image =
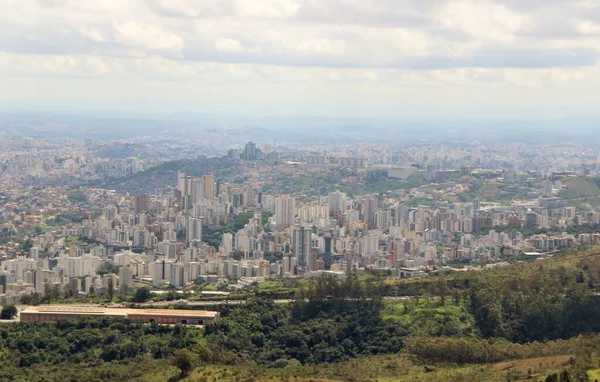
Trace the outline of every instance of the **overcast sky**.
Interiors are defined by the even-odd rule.
[[[600,0],[497,0],[493,1],[415,0],[0,0],[0,100],[9,104],[84,109],[107,108],[139,110],[225,112],[326,115],[465,115],[476,113],[499,115],[506,113],[546,116],[585,114],[600,108]]]

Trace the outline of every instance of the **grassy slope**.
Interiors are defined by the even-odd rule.
[[[168,381],[198,382],[217,381],[229,382],[240,381],[275,382],[293,382],[374,381],[382,382],[457,381],[482,381],[497,382],[506,381],[510,375],[512,381],[543,381],[547,375],[569,367],[570,355],[543,357],[498,363],[487,365],[475,365],[463,367],[452,365],[439,365],[428,367],[406,355],[387,355],[366,357],[341,363],[312,366],[297,366],[280,369],[266,369],[254,366],[214,366],[198,367],[185,378],[178,379],[178,369],[163,363],[160,368],[153,368],[149,373],[135,377],[132,381],[145,381],[149,382]],[[591,370],[589,375],[595,377],[597,370]]]
[[[409,330],[411,335],[420,336],[465,336],[470,337],[476,335],[476,330],[474,320],[467,308],[464,301],[456,303],[450,298],[447,297],[443,306],[439,298],[419,299],[412,298],[410,299],[400,299],[386,300],[382,315],[382,319],[393,319],[402,322]]]
[[[60,380],[65,381],[109,381],[118,380],[138,382],[163,382],[167,381],[200,382],[216,381],[231,382],[253,381],[260,382],[328,382],[341,381],[359,382],[375,381],[379,382],[440,381],[477,381],[504,382],[510,376],[512,381],[543,381],[547,375],[569,367],[570,355],[542,357],[483,365],[458,366],[454,365],[441,365],[427,366],[407,355],[400,354],[363,357],[345,362],[316,365],[292,366],[281,369],[268,369],[257,366],[244,365],[236,366],[198,366],[186,378],[181,378],[178,369],[171,365],[168,360],[133,360],[125,364],[106,364],[98,367],[82,368],[72,367],[68,373],[69,377]],[[65,367],[52,366],[31,368],[22,379],[16,381],[52,381],[56,371],[65,374]],[[588,374],[593,380],[599,376],[597,361]]]
[[[584,197],[592,197],[600,195],[600,189],[596,183],[593,180],[584,178],[575,177],[566,179],[563,183],[566,189],[561,192],[561,196],[566,199],[572,199]]]

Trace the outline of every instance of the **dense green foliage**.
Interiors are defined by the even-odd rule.
[[[18,313],[17,308],[13,305],[5,305],[2,309],[0,313],[0,318],[5,320],[14,318],[17,314]]]
[[[137,289],[135,294],[133,298],[133,302],[140,303],[145,302],[149,300],[151,296],[151,291],[149,287],[141,287]]]
[[[600,323],[596,318],[600,313],[600,298],[598,294],[600,285],[600,256],[597,249],[572,255],[562,256],[542,262],[522,263],[509,267],[479,272],[463,272],[454,275],[423,278],[386,284],[380,288],[385,296],[413,296],[425,299],[432,297],[446,300],[446,305],[449,298],[468,309],[462,311],[472,316],[477,330],[482,337],[501,337],[511,341],[520,342],[538,341],[572,337],[582,333],[600,332]],[[436,320],[452,319],[447,314],[450,307],[446,306],[436,314],[430,311],[422,312],[416,325],[420,328],[425,328]],[[452,333],[426,331],[415,334],[424,335],[457,335]],[[418,306],[416,312],[423,308]]]
[[[600,322],[596,319],[600,314],[600,301],[594,292],[600,280],[600,262],[598,258],[588,258],[573,266],[550,267],[539,264],[517,267],[493,274],[476,277],[469,292],[471,310],[483,337],[503,337],[512,341],[523,342],[536,341],[560,338],[568,338],[585,332],[600,332]]]
[[[570,354],[574,355],[583,350],[600,349],[600,336],[593,336],[573,338],[569,340],[558,340],[546,342],[536,342],[524,344],[515,343],[502,339],[449,338],[445,337],[438,338],[428,337],[409,337],[405,342],[408,352],[430,362],[448,362],[461,364],[470,363],[493,363],[507,360]]]
[[[222,312],[223,316],[214,326],[207,328],[208,342],[233,353],[241,360],[253,360],[262,364],[278,367],[285,366],[291,362],[314,363],[339,361],[365,354],[393,353],[402,349],[402,337],[406,334],[402,327],[392,321],[383,321],[380,316],[381,301],[370,301],[318,300],[305,303],[300,301],[287,308],[268,301],[257,300],[242,307],[231,308]]]
[[[186,349],[179,349],[174,351],[173,363],[180,371],[181,376],[186,376],[192,370],[194,366],[194,362],[196,358],[196,354]]]
[[[71,202],[76,204],[81,203],[86,203],[88,200],[86,196],[82,191],[77,189],[73,191],[68,194],[68,197]]]
[[[255,300],[248,304],[224,309],[220,320],[207,330],[208,342],[233,353],[239,358],[253,360],[266,365],[282,367],[293,362],[304,364],[339,361],[355,357],[362,354],[396,353],[402,348],[402,338],[407,334],[403,326],[392,320],[383,320],[381,313],[383,306],[379,286],[374,282],[361,282],[353,275],[341,281],[333,277],[323,277],[309,280],[297,291],[299,298],[290,306],[282,306],[268,300]]]
[[[465,337],[475,337],[479,335],[479,331],[476,327],[474,317],[469,311],[467,304],[462,301],[446,300],[443,305],[440,298],[412,298],[410,299],[390,299],[385,301],[384,308],[382,313],[384,318],[392,318],[403,324],[407,329],[411,336],[430,336],[435,337],[442,336]]]
[[[0,346],[2,353],[0,360],[0,380],[7,380],[15,368],[31,366],[36,364],[51,365],[58,365],[66,362],[92,366],[104,362],[119,361],[145,355],[149,355],[156,359],[165,358],[171,355],[174,350],[194,346],[200,337],[199,330],[178,325],[173,327],[155,325],[145,325],[124,320],[100,319],[102,320],[86,320],[75,323],[61,322],[55,324],[27,323],[16,323],[0,327]]]

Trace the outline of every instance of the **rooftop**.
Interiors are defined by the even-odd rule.
[[[66,314],[98,316],[104,315],[111,316],[121,316],[125,318],[129,315],[155,315],[184,317],[208,317],[213,318],[217,317],[218,313],[214,311],[192,310],[156,309],[142,309],[120,308],[114,308],[90,306],[53,305],[43,305],[39,306],[28,306],[20,313],[49,313]]]

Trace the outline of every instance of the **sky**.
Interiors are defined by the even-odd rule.
[[[264,115],[402,116],[517,116],[554,117],[591,114],[600,109],[600,0],[584,0],[195,0],[0,0],[0,105],[36,108],[59,108],[71,110],[113,110],[143,112],[181,112],[254,113]]]

